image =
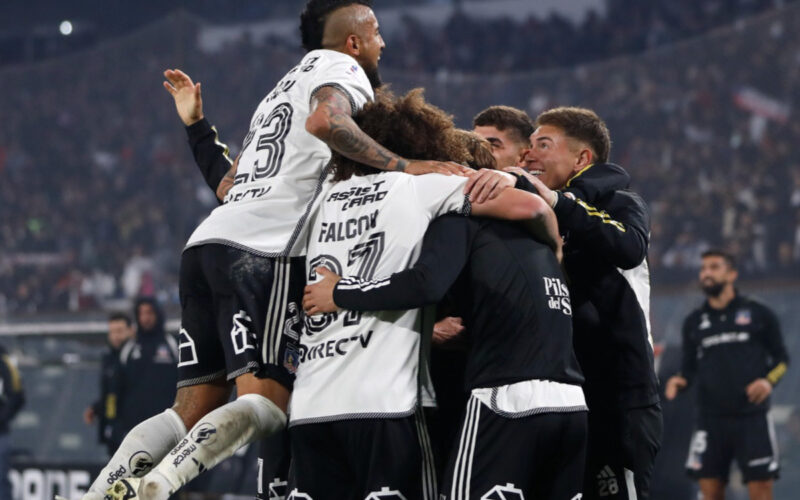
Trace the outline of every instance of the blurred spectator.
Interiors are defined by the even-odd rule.
[[[11,485],[9,479],[10,457],[10,442],[8,434],[11,421],[24,404],[24,393],[19,372],[8,356],[4,347],[0,346],[0,500],[12,500]]]
[[[172,406],[176,392],[177,376],[178,349],[176,340],[164,330],[164,320],[163,313],[157,302],[151,298],[145,297],[137,300],[134,309],[137,327],[135,337],[127,341],[121,348],[119,360],[119,367],[110,383],[110,392],[116,395],[116,422],[113,427],[109,443],[120,443],[127,433],[138,423]]]
[[[115,312],[110,315],[108,321],[108,351],[102,356],[100,375],[100,397],[84,411],[84,420],[87,425],[91,425],[97,421],[98,429],[98,441],[106,446],[110,456],[117,448],[120,443],[111,438],[119,434],[113,431],[117,421],[117,410],[118,404],[117,395],[112,389],[120,368],[120,352],[122,345],[134,337],[134,331],[131,319],[126,313]]]
[[[609,0],[606,16],[591,15],[579,26],[560,19],[471,18],[461,10],[441,29],[428,29],[421,20],[408,15],[382,57],[383,77],[400,91],[423,85],[430,101],[456,114],[461,126],[489,105],[506,104],[536,115],[544,108],[560,105],[586,105],[604,116],[615,138],[611,160],[628,166],[634,187],[652,207],[652,283],[682,283],[691,271],[691,256],[708,244],[734,249],[742,265],[742,278],[787,278],[800,273],[800,180],[794,150],[800,127],[790,103],[800,102],[800,32],[789,28],[800,24],[800,3],[787,1],[776,8],[771,1]],[[197,172],[168,102],[152,93],[164,68],[181,66],[204,83],[206,106],[234,150],[244,137],[252,98],[264,94],[264,82],[280,78],[275,69],[290,66],[299,55],[298,40],[271,36],[257,41],[245,36],[214,53],[198,51],[198,34],[205,26],[184,14],[163,19],[131,35],[64,59],[0,70],[0,175],[0,240],[0,314],[20,316],[56,311],[90,311],[145,292],[158,295],[167,307],[177,308],[177,266],[181,249],[190,232],[216,202]],[[609,58],[657,47],[662,48],[635,56]]]

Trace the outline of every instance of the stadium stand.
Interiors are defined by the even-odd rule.
[[[685,292],[694,281],[700,253],[709,246],[724,246],[737,253],[746,290],[765,300],[780,316],[788,348],[794,359],[800,358],[800,341],[794,328],[800,318],[800,163],[794,150],[800,127],[794,115],[800,98],[800,4],[792,2],[717,0],[711,2],[608,0],[605,16],[588,14],[578,25],[559,17],[475,20],[461,10],[434,31],[412,15],[403,18],[381,61],[383,78],[399,91],[423,85],[430,100],[453,113],[465,128],[475,113],[491,104],[509,104],[533,114],[561,103],[591,107],[606,119],[615,140],[610,157],[630,170],[635,187],[649,203],[653,218],[650,258],[654,296],[652,321],[656,340],[673,347],[679,342],[680,320],[701,298]],[[177,305],[177,266],[179,253],[191,229],[217,203],[195,169],[171,101],[160,87],[161,71],[178,66],[203,83],[205,111],[234,151],[238,149],[252,105],[298,57],[297,41],[275,35],[258,40],[245,36],[205,53],[197,49],[199,40],[214,28],[200,17],[178,12],[127,35],[57,59],[0,67],[0,201],[0,333],[19,360],[28,391],[28,405],[16,421],[13,438],[22,458],[65,462],[97,461],[104,451],[94,441],[94,430],[80,423],[80,413],[94,394],[101,349],[99,336],[45,336],[22,334],[7,326],[28,321],[104,318],[103,311],[139,294],[155,294],[175,312]],[[774,392],[785,473],[776,484],[776,499],[792,498],[792,478],[800,478],[800,417],[796,408],[800,371],[793,368]],[[614,22],[623,11],[630,22]],[[64,385],[55,393],[53,380]]]

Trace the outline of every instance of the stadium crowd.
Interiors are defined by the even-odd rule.
[[[610,1],[608,18],[589,17],[582,27],[559,21],[477,21],[455,17],[435,36],[409,18],[403,36],[388,40],[382,64],[385,79],[399,89],[426,86],[429,99],[447,109],[467,128],[474,113],[491,104],[513,104],[534,116],[547,107],[564,104],[592,107],[605,117],[615,139],[610,158],[632,172],[633,186],[649,202],[653,216],[650,261],[655,286],[692,280],[700,253],[711,246],[723,245],[738,255],[743,279],[788,277],[800,271],[800,169],[791,147],[800,130],[790,104],[800,99],[800,34],[790,28],[800,21],[800,9],[794,4],[658,50],[589,65],[579,63],[669,44],[771,6],[768,0],[701,2],[643,2]],[[177,14],[127,37],[67,58],[30,67],[4,68],[0,80],[0,108],[5,111],[0,127],[0,240],[0,317],[54,311],[92,310],[111,299],[153,294],[172,306],[176,305],[178,254],[192,227],[217,204],[193,165],[180,123],[159,81],[164,68],[181,67],[203,82],[207,114],[236,152],[252,105],[300,55],[295,41],[271,40],[262,46],[245,39],[210,55],[195,50],[200,23]],[[640,22],[614,22],[619,8]]]

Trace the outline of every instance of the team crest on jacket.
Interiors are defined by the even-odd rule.
[[[736,312],[735,319],[735,325],[745,326],[750,324],[752,319],[751,318],[751,313],[749,309],[741,309]]]

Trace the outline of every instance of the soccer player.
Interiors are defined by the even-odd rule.
[[[303,471],[325,472],[333,478],[343,470],[373,469],[416,462],[400,454],[414,438],[412,422],[399,419],[413,412],[417,404],[417,364],[421,325],[431,316],[414,308],[437,303],[454,282],[459,308],[474,342],[468,358],[467,388],[472,391],[458,449],[453,455],[442,496],[455,499],[524,492],[529,498],[574,498],[580,494],[586,427],[586,408],[580,385],[582,378],[572,350],[569,295],[553,249],[560,250],[560,239],[552,212],[536,196],[528,201],[533,207],[514,215],[523,199],[517,190],[505,190],[492,202],[464,205],[474,215],[499,215],[509,218],[535,218],[535,231],[547,244],[536,242],[526,231],[511,224],[451,216],[435,220],[426,236],[421,258],[411,270],[392,275],[412,262],[429,219],[461,207],[461,178],[432,176],[411,178],[388,174],[366,174],[364,167],[343,165],[336,176],[348,175],[352,170],[363,175],[339,182],[319,209],[309,245],[309,281],[325,275],[323,285],[308,287],[304,303],[309,315],[308,338],[303,337],[300,366],[292,402],[291,436],[300,479]],[[371,105],[362,112],[366,121],[375,120],[377,139],[398,148],[428,149],[427,140],[446,148],[448,143],[428,129],[412,130],[418,118],[408,124],[393,114],[374,113]],[[349,458],[335,461],[337,442],[358,442],[371,439],[370,456],[360,457],[349,448],[340,452]],[[404,207],[411,201],[421,201],[419,214],[412,219]],[[312,483],[320,494],[332,481],[316,475]],[[337,286],[336,305],[331,300],[334,279],[348,274]],[[413,94],[396,105],[407,109]],[[316,443],[316,453],[301,453]],[[313,291],[323,290],[319,303]],[[322,496],[299,489],[316,499]],[[451,159],[453,151],[442,151]]]
[[[473,131],[484,138],[490,143],[492,153],[496,161],[497,168],[502,168],[521,165],[527,150],[530,146],[529,138],[534,129],[533,122],[524,111],[508,106],[497,105],[487,108],[476,115],[473,119]]]
[[[686,465],[689,474],[698,479],[704,500],[723,500],[731,462],[735,458],[747,484],[751,500],[771,500],[774,479],[779,475],[778,451],[773,424],[768,412],[772,388],[785,374],[788,364],[788,356],[782,337],[777,317],[767,306],[738,292],[734,285],[738,275],[733,257],[725,251],[710,250],[703,253],[699,277],[701,287],[707,298],[703,305],[689,314],[683,325],[682,364],[681,373],[670,378],[666,386],[666,396],[669,401],[691,384],[697,384],[700,410]]]
[[[298,338],[299,302],[305,280],[304,259],[307,222],[322,186],[331,149],[376,168],[412,173],[461,172],[461,166],[439,162],[407,160],[379,145],[360,130],[350,116],[373,97],[373,88],[380,85],[378,62],[384,45],[375,16],[367,0],[310,0],[301,16],[302,41],[308,53],[260,103],[253,115],[233,183],[222,204],[192,233],[181,258],[180,289],[182,310],[178,390],[174,407],[134,427],[90,489],[89,498],[98,498],[109,484],[112,497],[165,499],[193,477],[221,461],[243,445],[283,429],[296,363],[295,352]],[[123,479],[132,476],[131,458],[144,452],[158,465],[143,479]],[[229,404],[230,381],[235,381],[238,398]]]
[[[647,499],[656,454],[660,446],[662,423],[657,380],[653,365],[653,352],[649,318],[649,274],[647,260],[649,233],[649,214],[643,199],[627,188],[631,177],[620,167],[609,163],[610,136],[606,125],[592,110],[561,106],[538,115],[526,160],[533,175],[518,168],[511,169],[521,176],[521,182],[529,182],[554,209],[564,239],[564,265],[570,281],[575,351],[586,380],[583,386],[590,411],[586,474],[583,491],[583,499]]]
[[[308,317],[298,354],[300,362],[291,403],[290,437],[295,478],[294,491],[315,499],[378,498],[395,491],[395,498],[436,498],[435,474],[432,468],[428,437],[420,412],[420,378],[424,379],[425,364],[420,362],[421,330],[433,319],[430,313],[416,310],[363,313],[353,310]],[[435,175],[415,177],[380,171],[334,155],[334,181],[312,222],[307,262],[309,282],[316,279],[319,266],[367,280],[406,268],[415,259],[430,220],[447,213],[481,215],[525,220],[536,218],[542,230],[549,210],[540,197],[514,189],[503,190],[494,200],[473,204],[463,193],[467,178]],[[423,101],[420,90],[415,90],[395,101],[384,96],[364,108],[357,118],[361,128],[390,149],[418,157],[446,158],[464,161],[471,157],[447,114]],[[552,241],[558,238],[554,218],[550,212],[549,227]],[[554,263],[553,253],[543,246]]]

